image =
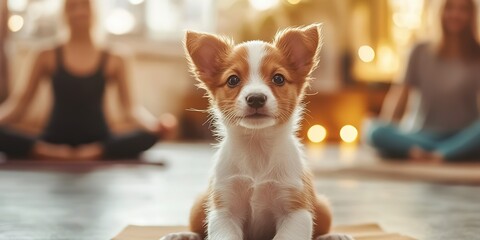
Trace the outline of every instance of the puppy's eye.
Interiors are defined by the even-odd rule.
[[[285,83],[285,79],[283,75],[279,74],[275,74],[272,79],[272,82],[277,85],[280,86],[284,85]]]
[[[232,88],[236,87],[240,82],[240,78],[238,76],[234,75],[233,75],[229,77],[227,81],[227,85]]]

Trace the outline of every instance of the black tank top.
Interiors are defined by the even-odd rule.
[[[50,117],[43,134],[42,139],[48,142],[59,144],[66,144],[74,146],[90,143],[106,139],[110,134],[103,110],[103,99],[105,90],[106,80],[104,72],[104,68],[107,57],[107,53],[102,51],[100,63],[96,70],[91,74],[83,76],[77,76],[69,72],[64,65],[62,47],[56,48],[56,57],[57,67],[52,77],[53,107]]]

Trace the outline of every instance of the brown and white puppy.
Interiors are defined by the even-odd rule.
[[[187,32],[185,46],[192,72],[199,82],[199,86],[207,91],[216,125],[216,130],[220,140],[215,158],[216,163],[207,193],[195,204],[191,212],[190,233],[178,233],[165,236],[164,240],[190,239],[229,240],[240,240],[244,239],[259,240],[267,239],[288,240],[327,239],[321,236],[329,233],[331,222],[331,212],[325,200],[316,195],[309,170],[304,162],[303,146],[295,135],[302,110],[302,101],[309,82],[311,73],[318,63],[321,40],[319,25],[315,24],[302,28],[289,28],[278,33],[272,43],[260,41],[251,41],[236,45],[228,38],[204,33]],[[330,236],[328,239],[342,239],[341,236]]]

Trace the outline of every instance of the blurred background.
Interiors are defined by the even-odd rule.
[[[188,71],[182,47],[182,39],[186,29],[211,32],[228,35],[238,42],[254,39],[270,41],[278,29],[309,24],[315,22],[323,22],[325,43],[323,48],[321,65],[315,73],[315,80],[307,97],[308,109],[301,133],[302,137],[313,142],[354,142],[361,136],[364,119],[377,115],[390,84],[395,81],[413,44],[423,39],[439,36],[439,27],[434,24],[438,22],[439,0],[344,0],[340,1],[318,0],[100,0],[95,1],[96,20],[95,39],[101,44],[128,57],[129,61],[130,84],[137,99],[155,115],[170,111],[179,117],[181,124],[179,140],[201,140],[212,139],[206,114],[188,110],[195,109],[206,109],[207,101],[202,97],[204,93],[194,87],[194,81]],[[17,94],[24,84],[31,67],[32,60],[39,49],[54,46],[64,40],[66,35],[61,13],[63,1],[54,0],[9,0],[4,2],[2,18],[2,32],[0,43],[5,44],[4,55],[9,61],[9,71],[2,69],[2,74],[9,74],[10,79],[3,77],[0,83],[1,100],[8,94]],[[28,117],[18,124],[21,129],[34,133],[39,132],[48,117],[50,102],[49,87],[43,86],[29,112]],[[113,128],[125,127],[116,119],[118,107],[112,105],[107,108],[112,117]],[[113,93],[107,93],[107,97],[112,97]]]

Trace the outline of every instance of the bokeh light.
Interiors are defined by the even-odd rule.
[[[143,3],[145,1],[143,0],[129,0],[129,2],[133,5],[138,5]]]
[[[323,126],[319,125],[315,125],[311,127],[310,128],[308,131],[307,136],[310,141],[314,143],[319,143],[325,140],[327,133],[326,129]]]
[[[393,14],[392,15],[392,19],[395,26],[399,28],[407,29],[412,30],[420,28],[422,23],[422,18],[424,7],[424,0],[390,0],[390,5],[392,9]]]
[[[351,143],[355,141],[357,139],[358,135],[358,131],[354,126],[350,125],[346,125],[342,127],[340,131],[340,136],[342,140],[343,141],[347,143]]]
[[[362,45],[358,50],[358,55],[360,59],[364,62],[368,63],[372,62],[375,58],[375,52],[373,48],[367,45]]]
[[[293,5],[295,5],[301,2],[301,0],[287,0],[288,2],[289,3]]]
[[[12,32],[16,32],[20,31],[23,27],[24,23],[24,18],[18,15],[11,15],[8,21],[8,27]]]
[[[257,10],[262,11],[267,10],[274,7],[279,4],[279,0],[249,0],[250,3],[253,8]]]
[[[111,33],[116,35],[120,35],[128,33],[132,31],[135,26],[135,22],[136,22],[134,17],[131,13],[124,9],[114,9],[109,15],[106,20],[106,27],[107,31]]]
[[[8,8],[11,12],[22,12],[26,10],[28,2],[28,0],[7,0]]]

